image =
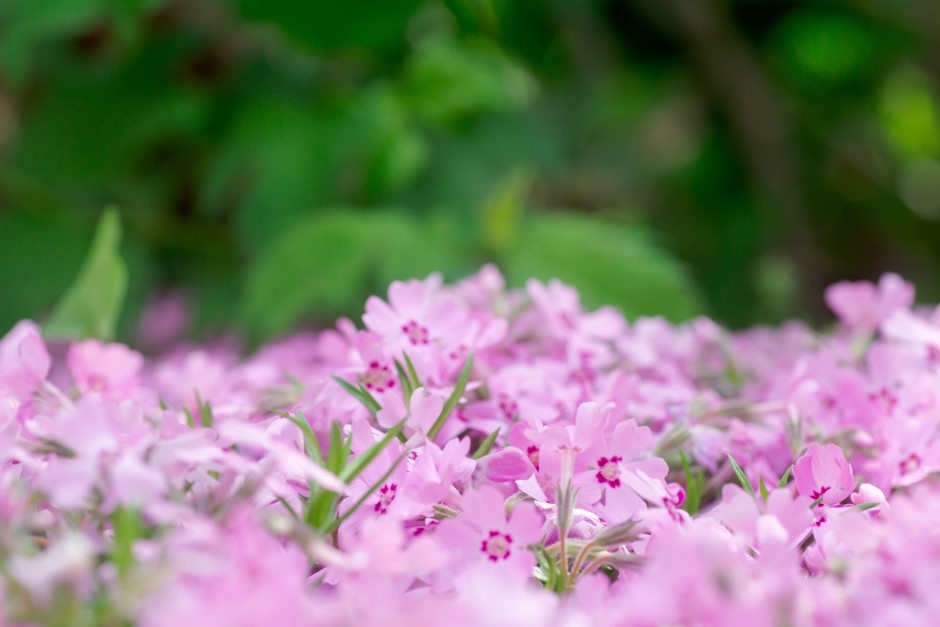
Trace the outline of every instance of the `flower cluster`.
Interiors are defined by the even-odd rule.
[[[932,589],[940,574],[940,310],[913,308],[913,287],[891,274],[877,284],[841,283],[825,294],[840,324],[822,335],[797,323],[731,334],[705,318],[676,326],[656,317],[628,322],[612,308],[585,311],[575,290],[554,280],[509,290],[497,269],[485,266],[477,275],[450,286],[435,277],[391,284],[387,299],[368,299],[360,328],[345,318],[332,330],[286,338],[242,359],[231,345],[178,346],[150,359],[123,345],[91,341],[47,345],[37,324],[24,320],[0,339],[0,625],[432,625],[620,626],[666,624],[833,625],[931,624],[940,608]]]

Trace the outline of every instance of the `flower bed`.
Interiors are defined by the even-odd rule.
[[[931,587],[940,573],[940,499],[934,478],[940,467],[940,313],[912,309],[913,288],[892,274],[874,284],[837,284],[825,294],[841,324],[823,336],[799,324],[732,334],[704,318],[677,327],[657,318],[628,323],[614,309],[583,311],[576,290],[554,281],[508,290],[496,268],[489,267],[453,286],[434,278],[392,283],[386,300],[374,296],[365,303],[364,330],[344,319],[332,330],[286,338],[242,359],[229,347],[181,346],[149,361],[125,345],[86,341],[47,347],[36,324],[22,321],[0,343],[0,623],[66,625],[433,625],[930,624],[940,608]]]

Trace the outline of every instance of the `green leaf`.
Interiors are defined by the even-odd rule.
[[[289,330],[306,315],[314,311],[319,318],[361,311],[362,303],[380,284],[383,290],[391,280],[419,277],[454,266],[454,228],[439,232],[437,222],[417,221],[404,211],[386,210],[333,209],[309,214],[288,224],[282,231],[260,250],[250,266],[237,311],[240,324],[254,340],[260,341]],[[435,252],[429,256],[424,254],[428,246]],[[413,254],[420,249],[423,255]]]
[[[891,39],[884,31],[877,32],[868,23],[846,12],[832,12],[815,8],[792,11],[776,24],[770,35],[770,51],[784,70],[789,72],[794,79],[805,81],[844,81],[863,78],[877,70],[880,61],[890,49]]]
[[[482,233],[485,244],[493,251],[503,251],[517,238],[522,216],[529,191],[533,181],[533,175],[524,168],[517,167],[492,191],[484,203],[482,210]]]
[[[472,370],[473,362],[473,354],[470,354],[467,359],[453,391],[449,398],[445,402],[440,415],[429,430],[427,435],[430,440],[438,435],[455,407],[464,391]]]
[[[210,403],[207,401],[202,401],[199,399],[197,393],[197,401],[199,412],[200,422],[203,427],[210,428],[214,425],[214,415]]]
[[[318,441],[303,413],[298,412],[298,416],[285,415],[285,417],[295,424],[303,433],[305,441],[305,447],[310,458],[318,465],[325,466],[325,463],[319,445]]]
[[[764,480],[762,473],[759,477],[759,488],[762,501],[766,503],[769,495]]]
[[[729,453],[727,457],[740,484],[749,495],[756,500],[756,496],[752,485],[740,467]]]
[[[381,477],[367,489],[357,501],[341,516],[335,519],[323,529],[324,533],[331,533],[339,527],[350,516],[372,495],[383,485],[392,474],[400,463],[404,460],[408,453],[407,451],[402,453]]]
[[[792,466],[790,466],[781,478],[778,484],[778,487],[781,488],[785,487],[789,481],[790,477],[792,473]]]
[[[477,449],[472,455],[472,459],[478,460],[488,454],[492,449],[500,431],[498,427],[482,441]]]
[[[697,289],[684,268],[669,252],[658,246],[640,229],[592,218],[568,214],[543,214],[531,220],[522,230],[523,234],[505,254],[505,271],[510,282],[521,285],[530,278],[549,279],[556,278],[578,287],[584,305],[589,308],[613,304],[627,316],[662,315],[674,321],[686,320],[702,312]]]
[[[940,105],[932,81],[924,73],[910,69],[895,71],[884,86],[879,99],[879,112],[884,132],[894,149],[900,154],[906,157],[940,157]]]
[[[854,508],[862,511],[866,511],[880,505],[880,503],[876,502],[864,502],[866,503],[861,503],[854,506]]]
[[[375,398],[364,388],[361,385],[357,387],[344,380],[337,376],[333,376],[333,379],[343,387],[347,392],[361,403],[374,415],[381,409],[381,406]]]
[[[112,339],[127,287],[127,271],[119,251],[121,236],[120,218],[117,209],[109,208],[102,215],[89,253],[75,281],[63,296],[50,315],[43,328],[44,334],[49,338],[79,340],[89,338],[108,340]]]
[[[410,399],[414,389],[410,380],[402,365],[398,359],[394,359],[394,363],[399,379],[402,391],[403,398],[406,406],[408,406]]]
[[[340,479],[347,484],[358,476],[386,447],[403,429],[406,420],[402,420],[387,431],[383,438],[369,447],[349,463],[339,474]]]
[[[347,460],[342,456],[345,448],[342,432],[342,428],[339,422],[335,421],[331,425],[329,447],[326,462],[326,466],[329,471],[338,475],[342,470]]]
[[[413,389],[416,389],[422,386],[421,382],[416,370],[412,361],[406,352],[403,352],[403,356],[407,367],[410,379],[411,384]]]
[[[143,524],[140,513],[136,508],[118,507],[112,515],[112,522],[114,535],[112,553],[112,559],[121,577],[125,577],[129,573],[135,562],[133,554],[133,544],[143,534]]]
[[[690,463],[684,452],[680,450],[679,454],[686,481],[686,499],[682,507],[691,515],[695,515],[700,509],[701,494],[703,479],[700,473],[693,473]]]
[[[524,108],[535,96],[536,84],[526,69],[506,55],[492,42],[485,40],[460,40],[438,35],[421,42],[418,53],[411,56],[405,70],[401,90],[410,106],[422,117],[441,125],[452,125],[468,117],[489,112],[509,111]]]
[[[360,0],[353,11],[347,3],[337,0],[318,0],[314,2],[273,1],[267,0],[239,0],[237,5],[244,18],[274,25],[293,41],[310,50],[327,51],[350,49],[362,54],[364,49],[382,49],[397,44],[404,44],[406,28],[412,16],[421,4],[420,0],[398,0],[391,2],[384,0]]]

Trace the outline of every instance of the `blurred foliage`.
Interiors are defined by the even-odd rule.
[[[916,281],[924,300],[940,300],[940,109],[940,6],[933,0],[541,0],[364,0],[360,2],[268,0],[5,0],[0,9],[0,327],[48,313],[78,272],[104,205],[120,205],[125,237],[120,248],[131,279],[117,335],[129,338],[149,294],[182,285],[193,304],[196,334],[236,326],[258,340],[284,332],[299,323],[358,312],[367,293],[381,292],[389,280],[440,271],[453,280],[494,259],[516,285],[529,276],[558,277],[578,285],[587,304],[616,303],[630,316],[661,313],[678,320],[703,312],[735,326],[799,315],[821,320],[821,288],[835,279],[872,278],[891,268]]]

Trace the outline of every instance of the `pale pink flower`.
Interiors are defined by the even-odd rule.
[[[877,286],[869,282],[839,282],[827,288],[825,295],[826,303],[839,317],[848,328],[859,331],[874,331],[880,323],[896,311],[909,308],[914,300],[914,287],[894,273],[886,273],[880,279]]]
[[[37,325],[30,321],[24,320],[15,325],[0,341],[0,393],[6,391],[22,399],[41,385],[49,372],[51,361]]]
[[[517,503],[507,518],[505,499],[496,489],[482,485],[478,490],[465,494],[462,501],[462,511],[458,518],[443,520],[435,532],[442,543],[453,555],[453,566],[457,569],[482,562],[502,569],[506,569],[523,578],[529,577],[535,564],[534,554],[527,548],[539,540],[544,520],[530,503]]]
[[[600,509],[608,520],[618,522],[629,519],[646,508],[646,503],[623,479],[623,475],[641,470],[653,480],[664,480],[669,468],[663,459],[651,456],[652,433],[648,427],[640,427],[634,419],[618,423],[609,437],[605,437],[583,455],[588,461],[586,470],[575,476],[574,485],[580,489],[582,497],[596,502],[601,501]]]
[[[852,470],[841,449],[836,444],[828,444],[821,448],[818,444],[812,444],[804,455],[797,459],[793,467],[793,473],[799,493],[813,501],[821,498],[820,505],[834,506],[840,503],[855,490],[855,482]]]
[[[388,288],[388,302],[372,295],[366,302],[363,321],[368,329],[381,334],[390,353],[398,355],[402,350],[410,353],[421,352],[437,343],[452,344],[450,340],[461,333],[465,322],[466,314],[455,298],[441,291],[441,279],[439,275],[433,275],[425,280],[395,281]]]
[[[383,399],[383,408],[377,412],[376,418],[380,426],[387,429],[406,419],[405,430],[408,435],[415,434],[421,434],[426,435],[440,415],[445,401],[442,397],[423,388],[415,389],[410,398],[408,408],[406,408],[399,394],[385,395]]]
[[[138,384],[138,376],[144,364],[142,355],[122,344],[114,343],[103,343],[97,340],[90,339],[81,342],[73,343],[69,348],[67,356],[67,364],[77,388],[83,394],[94,392],[109,398],[125,398]]]

